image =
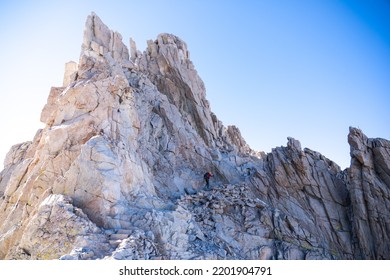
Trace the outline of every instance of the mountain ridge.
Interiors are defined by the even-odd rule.
[[[351,149],[351,167],[345,170],[319,153],[306,148],[302,150],[299,141],[289,137],[286,147],[277,147],[267,154],[253,151],[235,126],[225,127],[211,111],[204,85],[190,59],[187,45],[177,36],[164,33],[147,42],[147,49],[142,53],[136,49],[136,43],[130,38],[130,50],[123,44],[121,35],[110,30],[95,13],[87,17],[79,63],[66,63],[63,86],[52,88],[40,118],[46,127],[38,131],[33,140],[12,147],[5,160],[4,169],[0,174],[0,259],[313,259],[389,259],[389,195],[390,145],[387,139],[368,139],[359,129],[351,128],[348,139]],[[211,190],[204,189],[203,174],[207,171],[214,173]]]

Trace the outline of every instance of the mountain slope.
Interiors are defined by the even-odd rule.
[[[119,33],[112,31],[94,13],[87,18],[79,63],[67,63],[63,87],[53,87],[41,115],[46,127],[38,132],[33,140],[12,147],[6,158],[0,177],[0,259],[90,259],[103,258],[128,259],[389,259],[389,196],[390,180],[389,141],[382,139],[369,139],[358,130],[351,127],[349,137],[352,159],[350,168],[343,171],[333,162],[316,152],[301,148],[299,141],[288,137],[287,147],[277,147],[268,155],[251,150],[235,126],[225,127],[211,111],[203,83],[190,60],[186,44],[179,37],[169,34],[160,34],[155,41],[149,41],[146,52],[138,52],[132,39],[130,51],[125,46]],[[204,190],[203,173],[212,171],[211,190]]]

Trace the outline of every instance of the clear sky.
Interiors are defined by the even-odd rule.
[[[67,1],[28,1],[0,0],[0,132],[0,167],[7,151],[14,144],[33,139],[37,129],[43,126],[39,120],[41,111],[46,101],[51,86],[62,86],[64,63],[70,60],[78,61],[86,17],[93,11],[112,29],[121,33],[127,46],[131,36],[136,42],[139,50],[144,51],[147,39],[155,39],[157,34],[165,32],[175,34],[187,42],[191,59],[205,84],[212,109],[225,125],[234,124],[239,127],[244,137],[253,149],[270,152],[273,147],[286,145],[288,135],[301,141],[302,146],[318,151],[344,168],[348,166],[350,161],[347,137],[349,126],[360,127],[368,137],[390,138],[390,2],[386,0],[362,1],[322,0],[238,0],[234,1],[222,0],[106,1],[71,0]]]

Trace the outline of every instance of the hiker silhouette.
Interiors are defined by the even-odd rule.
[[[209,181],[212,176],[213,178],[213,174],[210,172],[206,172],[204,175],[204,179],[206,183],[206,189],[210,189],[210,183]]]

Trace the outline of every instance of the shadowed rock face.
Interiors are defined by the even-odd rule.
[[[187,45],[179,38],[170,34],[160,34],[155,41],[149,41],[146,52],[138,51],[132,39],[130,53],[118,33],[112,31],[94,13],[87,18],[79,63],[67,62],[63,87],[52,87],[40,119],[47,126],[38,132],[32,141],[13,146],[5,159],[5,168],[0,174],[0,259],[7,259],[216,259],[390,259],[389,234],[390,142],[383,139],[368,139],[359,129],[351,128],[348,138],[351,148],[351,167],[343,171],[336,164],[319,153],[306,148],[302,150],[299,141],[289,137],[286,147],[278,147],[268,154],[251,150],[235,126],[225,127],[211,111],[204,85],[190,60]],[[211,190],[204,190],[203,173],[212,171]]]
[[[351,149],[351,166],[348,171],[348,188],[350,193],[352,210],[351,213],[354,247],[356,253],[365,259],[389,259],[390,245],[390,166],[390,142],[383,139],[369,139],[363,134],[361,130],[354,128],[350,128],[348,139]]]

